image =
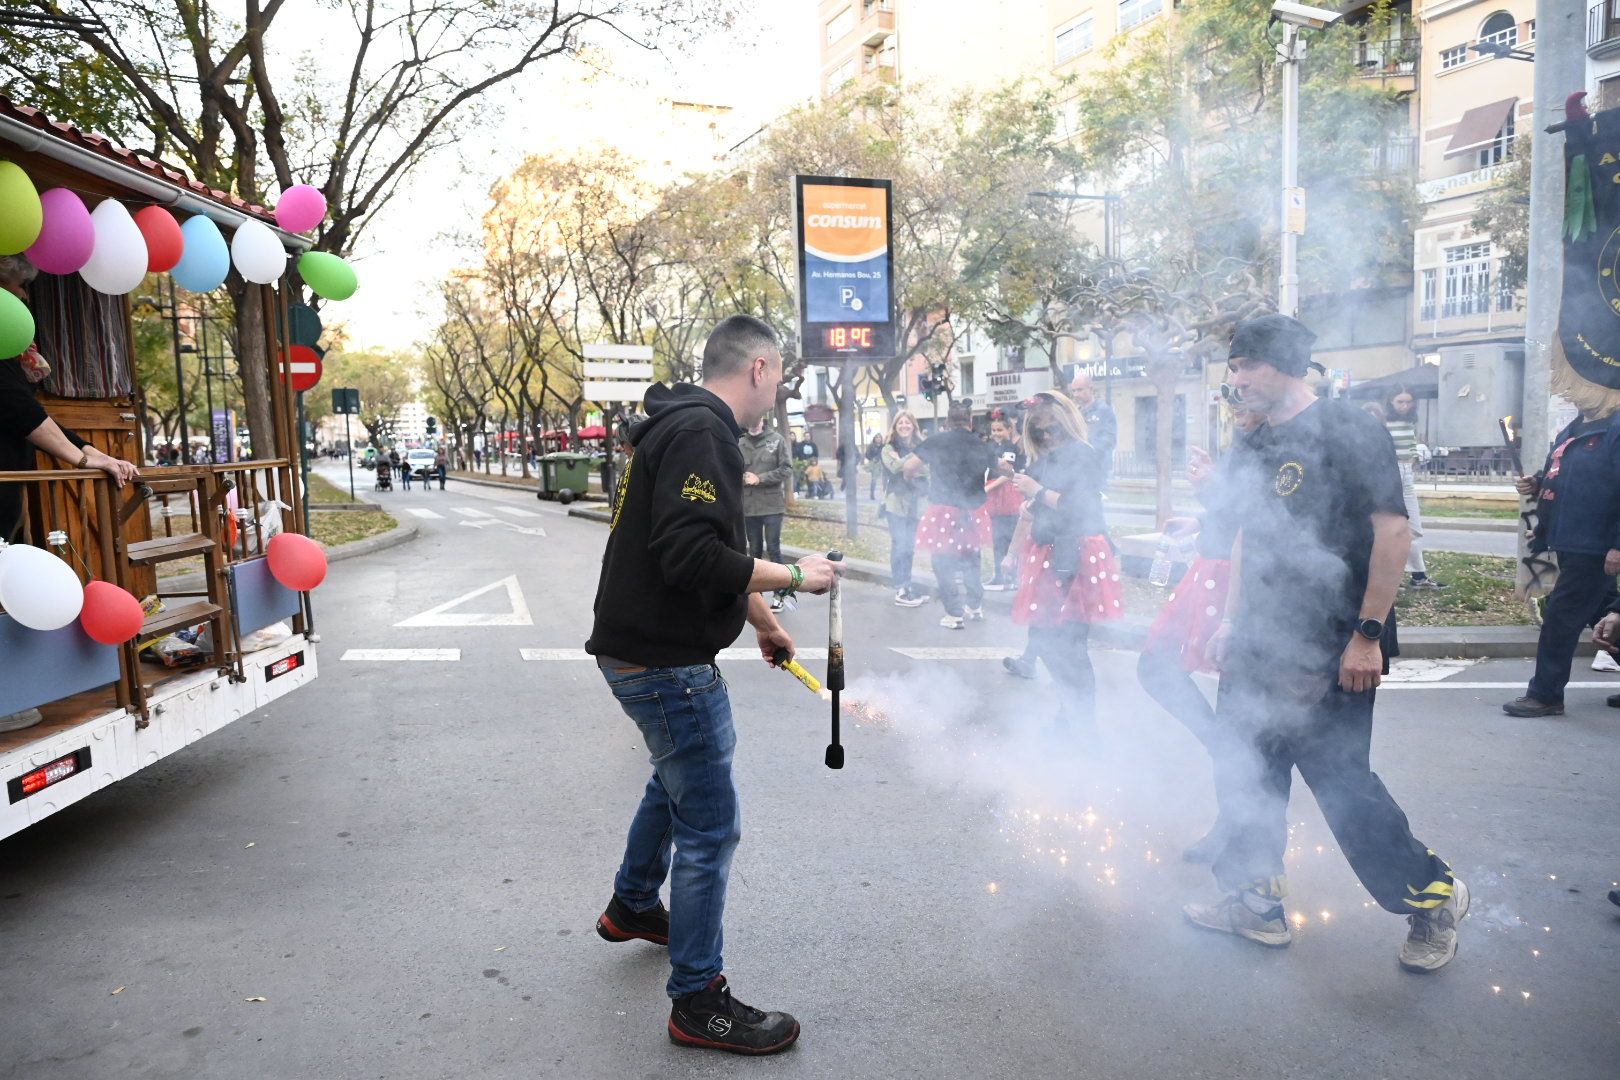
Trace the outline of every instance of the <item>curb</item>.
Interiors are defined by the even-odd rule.
[[[457,474],[450,474],[448,480],[477,486],[519,491],[537,497],[539,477],[532,477],[527,481],[507,481],[469,477]],[[604,497],[599,493],[593,491],[584,495],[576,495],[575,498],[582,501],[600,500]]]

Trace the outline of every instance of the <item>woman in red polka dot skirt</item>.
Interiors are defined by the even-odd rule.
[[[929,553],[945,614],[940,621],[945,629],[962,630],[965,622],[983,620],[983,587],[980,564],[982,543],[976,511],[984,505],[986,475],[999,467],[992,449],[971,430],[971,405],[960,400],[949,407],[946,430],[921,443],[904,465],[903,474],[910,479],[926,466],[929,480],[928,497],[930,505],[917,524],[916,547]]]
[[[1094,675],[1087,649],[1090,625],[1124,617],[1119,565],[1107,536],[1100,498],[1105,475],[1103,458],[1085,441],[1085,421],[1070,399],[1045,391],[1028,402],[1024,430],[1028,469],[1012,481],[1028,502],[1028,515],[1014,540],[1020,582],[1013,606],[1013,622],[1029,627],[1030,647],[1026,655],[1043,660],[1065,695],[1059,718],[1090,726],[1094,711]]]

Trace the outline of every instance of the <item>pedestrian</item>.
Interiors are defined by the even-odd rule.
[[[1413,836],[1404,813],[1369,766],[1374,698],[1393,643],[1393,609],[1410,536],[1392,440],[1377,421],[1344,401],[1318,400],[1305,382],[1314,334],[1292,317],[1271,314],[1239,324],[1230,345],[1229,381],[1242,404],[1265,420],[1232,451],[1214,514],[1233,535],[1234,607],[1210,640],[1209,655],[1222,673],[1216,703],[1217,722],[1239,737],[1242,752],[1216,762],[1218,801],[1229,832],[1212,868],[1227,896],[1215,903],[1184,906],[1185,917],[1198,926],[1280,948],[1292,940],[1283,906],[1291,771],[1297,766],[1358,878],[1383,909],[1408,916],[1409,931],[1398,958],[1407,971],[1433,971],[1447,964],[1457,952],[1457,922],[1468,912],[1468,889],[1443,860]]]
[[[781,536],[786,506],[785,484],[792,471],[789,445],[781,434],[768,428],[763,417],[741,437],[740,444],[744,465],[742,497],[749,553],[753,558],[782,563]],[[782,601],[773,594],[769,601],[772,611],[780,610]]]
[[[869,500],[875,501],[877,497],[877,487],[882,472],[881,463],[881,455],[885,440],[882,432],[874,433],[865,451],[865,461],[869,476]]]
[[[436,449],[434,466],[438,482],[439,490],[445,491],[448,466],[448,454],[442,445]]]
[[[1012,621],[1029,629],[1028,662],[1043,660],[1061,690],[1057,722],[1089,729],[1094,723],[1095,676],[1088,652],[1089,631],[1092,624],[1123,618],[1123,595],[1118,564],[1107,535],[1100,498],[1105,474],[1100,454],[1086,442],[1086,425],[1075,403],[1057,392],[1040,392],[1026,404],[1024,428],[1028,470],[1014,474],[1009,481],[1028,504],[1028,519],[1014,539],[1020,582],[1013,604]]]
[[[1620,412],[1580,415],[1560,432],[1541,472],[1518,480],[1518,493],[1538,499],[1538,524],[1530,545],[1532,552],[1554,551],[1559,572],[1552,592],[1545,598],[1534,672],[1524,695],[1502,706],[1505,714],[1517,717],[1540,717],[1564,714],[1564,691],[1569,679],[1574,653],[1582,629],[1598,620],[1614,597],[1616,573],[1620,573],[1620,423]]]
[[[1405,386],[1397,386],[1382,405],[1383,421],[1394,443],[1408,520],[1413,538],[1406,565],[1410,580],[1409,587],[1416,590],[1439,590],[1448,586],[1427,576],[1421,539],[1423,534],[1420,504],[1415,489],[1415,469],[1419,451],[1415,422],[1415,396]]]
[[[890,539],[891,587],[895,589],[894,605],[911,608],[925,605],[932,597],[917,587],[913,579],[916,538],[926,480],[926,472],[907,476],[904,471],[904,462],[922,442],[914,414],[901,409],[894,415],[886,442],[879,455],[879,464],[885,480],[882,514],[886,520]]]
[[[1111,405],[1096,396],[1093,378],[1089,371],[1078,367],[1069,385],[1069,396],[1079,408],[1086,425],[1088,442],[1102,459],[1105,481],[1112,474],[1113,459],[1118,437],[1118,423],[1115,411]]]
[[[939,624],[946,629],[963,630],[965,621],[982,621],[983,588],[980,563],[982,543],[974,513],[984,502],[985,473],[997,466],[988,445],[971,431],[971,405],[961,400],[949,406],[946,428],[919,444],[902,463],[902,475],[915,480],[926,466],[928,507],[918,522],[916,545],[930,553],[940,599],[946,611]]]
[[[403,490],[407,491],[411,490],[412,476],[413,471],[408,453],[401,456],[401,466],[400,466],[402,486]]]
[[[654,386],[646,395],[647,419],[631,432],[635,448],[604,552],[591,635],[586,645],[623,711],[636,723],[653,765],[598,932],[609,941],[643,940],[668,946],[671,971],[666,990],[673,1004],[666,1032],[677,1045],[751,1054],[780,1052],[797,1040],[801,1026],[786,1012],[756,1010],[733,998],[723,971],[723,915],[731,860],[741,834],[737,794],[731,771],[735,737],[728,688],[715,662],[719,650],[731,645],[746,621],[752,625],[767,663],[782,649],[791,657],[795,644],[767,607],[763,594],[781,588],[821,594],[833,583],[834,565],[816,555],[789,566],[749,558],[744,537],[741,432],[774,407],[783,369],[779,340],[770,326],[750,316],[732,316],[715,327],[703,349],[703,385]],[[667,876],[671,891],[667,911],[658,896]]]
[[[986,512],[989,518],[992,540],[992,579],[983,586],[988,591],[999,591],[1016,588],[1016,572],[1004,568],[1025,501],[1009,476],[990,473],[986,483]],[[990,448],[996,460],[1009,466],[1016,472],[1023,472],[1026,463],[1023,452],[1014,437],[1012,420],[999,410],[992,414],[990,426]]]

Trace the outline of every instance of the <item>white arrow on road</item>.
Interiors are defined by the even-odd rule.
[[[482,529],[489,526],[505,526],[521,534],[542,537],[548,535],[542,527],[526,527],[504,519],[492,519],[464,520],[458,523],[462,526]]]

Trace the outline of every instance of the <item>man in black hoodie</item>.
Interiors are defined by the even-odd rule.
[[[595,604],[595,623],[587,645],[619,703],[640,730],[655,770],[632,823],[611,900],[597,923],[598,934],[610,941],[641,939],[668,946],[671,960],[669,1038],[679,1045],[763,1055],[784,1049],[798,1039],[799,1023],[786,1013],[756,1010],[732,998],[722,971],[722,922],[730,860],[740,837],[740,814],[730,770],[735,741],[727,686],[714,661],[719,650],[733,644],[746,619],[755,629],[762,657],[770,664],[779,649],[793,652],[793,642],[771,612],[763,594],[785,588],[820,594],[830,587],[836,569],[826,558],[812,556],[789,566],[748,557],[744,533],[742,432],[774,407],[783,369],[778,338],[768,325],[750,316],[732,316],[714,328],[703,350],[703,385],[654,386],[646,396],[647,419],[631,432],[633,453],[621,476]],[[666,876],[671,884],[669,911],[658,900]]]

